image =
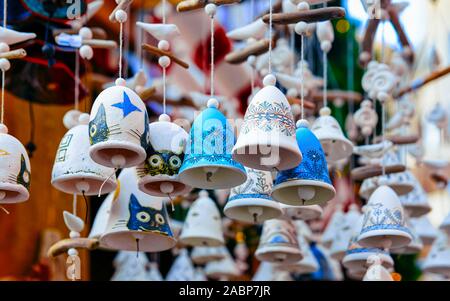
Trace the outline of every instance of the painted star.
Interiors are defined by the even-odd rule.
[[[124,97],[123,102],[121,102],[111,105],[114,107],[121,109],[123,112],[124,118],[134,111],[142,112],[141,110],[132,103],[128,95],[124,92],[123,93]]]

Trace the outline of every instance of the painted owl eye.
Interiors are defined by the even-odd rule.
[[[165,222],[165,221],[164,217],[160,214],[159,213],[155,215],[156,222],[160,225],[164,224]]]
[[[89,130],[91,138],[92,137],[94,137],[96,135],[97,131],[97,126],[96,124],[92,124],[92,125]]]
[[[177,156],[172,156],[169,160],[170,165],[174,168],[179,168],[181,165],[181,159]]]
[[[151,218],[149,214],[149,213],[142,211],[136,214],[136,218],[141,222],[145,223],[149,222]]]
[[[162,166],[163,162],[163,160],[161,156],[159,155],[152,155],[149,159],[148,161],[151,166],[154,167],[158,167]]]

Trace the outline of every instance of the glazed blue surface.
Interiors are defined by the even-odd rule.
[[[239,199],[245,199],[249,198],[254,199],[259,199],[272,200],[271,196],[270,196],[266,194],[239,194],[234,196],[233,196],[228,199],[228,202]]]
[[[299,127],[296,132],[296,137],[298,145],[303,156],[302,162],[295,168],[285,171],[279,172],[275,181],[275,185],[281,184],[288,181],[297,180],[311,180],[324,182],[331,185],[326,159],[321,145],[319,141],[309,128],[305,127]]]

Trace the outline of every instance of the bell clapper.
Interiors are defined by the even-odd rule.
[[[263,208],[259,207],[252,206],[247,208],[249,209],[248,210],[251,215],[252,215],[254,222],[255,223],[257,223],[258,219],[263,213]]]
[[[216,173],[219,168],[220,167],[210,166],[209,167],[205,167],[203,168],[206,173],[206,181],[208,182],[212,182],[211,177],[212,177],[214,173]]]
[[[386,237],[382,240],[381,244],[383,249],[383,250],[388,251],[389,251],[392,246],[392,240]]]
[[[306,201],[309,201],[315,197],[316,193],[316,191],[314,187],[307,187],[309,186],[305,187],[298,188],[298,195],[301,200],[302,200],[303,204],[304,205]]]
[[[114,155],[111,159],[111,163],[118,169],[122,168],[126,163],[126,160],[124,156],[122,155]]]
[[[86,193],[84,192],[89,191],[90,187],[89,183],[85,181],[79,181],[81,182],[77,182],[75,186],[78,191],[78,192],[82,193]]]
[[[287,256],[286,254],[279,253],[275,255],[275,257],[276,261],[280,262],[284,262],[285,261]]]

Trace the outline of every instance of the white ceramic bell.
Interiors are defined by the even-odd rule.
[[[410,218],[411,226],[415,228],[414,229],[417,234],[425,245],[430,245],[434,242],[438,235],[439,232],[431,223],[427,216],[423,216],[419,218]]]
[[[450,242],[448,236],[444,232],[440,232],[438,237],[434,243],[432,247],[421,268],[424,272],[438,274],[446,277],[450,277]]]
[[[431,207],[428,202],[427,195],[420,182],[416,179],[412,173],[408,171],[407,173],[413,182],[414,187],[413,191],[403,196],[400,196],[400,200],[404,208],[408,213],[409,216],[413,218],[422,216],[427,214],[431,211]]]
[[[335,210],[328,223],[321,237],[321,244],[322,244],[327,247],[330,247],[337,231],[339,226],[340,225],[344,222],[345,216],[343,210],[343,208],[341,204],[337,204],[335,208]]]
[[[343,222],[339,226],[330,248],[330,256],[335,259],[341,261],[344,257],[346,253],[348,246],[355,231],[355,226],[358,226],[358,223],[361,219],[361,214],[357,205],[353,204],[349,207],[349,211],[345,214]]]
[[[341,128],[339,124],[335,118],[331,116],[331,111],[328,107],[320,109],[320,117],[316,119],[312,125],[311,129],[316,136],[319,140],[321,144],[327,160],[327,162],[331,163],[341,161],[339,160],[345,159],[351,156],[353,151],[353,144],[350,140],[345,137]]]
[[[4,124],[0,124],[0,204],[18,203],[26,201],[29,199],[29,192],[31,176],[31,169],[28,155],[26,150],[19,140],[8,134],[8,129]]]
[[[261,261],[275,262],[280,263],[293,263],[302,259],[303,257],[298,245],[296,230],[293,224],[289,220],[275,219],[264,221],[263,229],[258,247],[255,253],[256,258]]]
[[[164,280],[159,270],[159,267],[157,263],[155,262],[150,262],[148,265],[148,269],[146,277],[147,282],[148,281],[162,281]]]
[[[100,240],[100,238],[105,232],[107,228],[107,225],[111,210],[112,203],[116,201],[119,195],[120,189],[118,186],[115,191],[110,193],[104,200],[100,206],[97,212],[88,237],[91,238]],[[100,243],[98,248],[105,249],[109,249],[105,244]]]
[[[137,177],[135,168],[128,168],[122,170],[119,176],[120,186],[120,190],[119,195],[116,201],[112,203],[105,233],[100,237],[100,243],[105,245],[112,249],[133,251],[158,252],[170,249],[175,246],[176,242],[171,230],[165,205],[161,198],[153,197],[140,191],[137,185]]]
[[[89,129],[90,141],[91,145],[89,152],[92,159],[97,163],[108,167],[117,168],[122,168],[135,166],[141,164],[146,158],[146,149],[149,142],[148,117],[145,105],[137,94],[132,90],[126,87],[124,79],[118,79],[115,86],[103,90],[98,96],[93,104],[90,116]]]
[[[34,33],[29,33],[21,32],[3,27],[0,27],[0,43],[6,43],[7,45],[11,45],[27,41],[28,40],[36,38],[36,34]]]
[[[172,197],[188,193],[192,188],[181,182],[179,178],[178,173],[183,161],[185,147],[188,139],[188,135],[185,130],[176,124],[171,122],[168,115],[164,114],[160,116],[159,121],[149,124],[149,131],[150,137],[149,146],[147,150],[147,158],[145,162],[136,168],[139,178],[138,184],[140,189],[144,192],[151,195],[163,197],[168,196]]]
[[[68,131],[62,139],[57,150],[52,172],[51,184],[57,189],[68,194],[74,194],[97,195],[102,187],[101,194],[108,193],[115,190],[117,184],[114,169],[97,164],[88,155],[90,145],[88,128],[89,118],[89,114],[81,114],[79,118],[79,123]]]
[[[214,201],[208,196],[208,191],[202,190],[199,194],[199,198],[192,204],[190,208],[183,226],[182,232],[179,239],[181,243],[190,246],[213,246],[211,247],[219,246],[224,244],[224,239],[222,229],[222,225],[220,213]]]
[[[284,215],[292,219],[293,220],[299,220],[308,221],[318,219],[322,217],[323,211],[322,207],[318,205],[300,206],[293,206],[284,204],[280,204],[281,207]]]
[[[396,193],[390,188],[386,186],[380,186],[370,197],[364,216],[363,226],[360,234],[358,238],[358,243],[365,247],[376,247],[385,249],[396,248],[400,248],[406,246],[410,243],[412,238],[409,231],[405,226],[405,219],[402,206]]]
[[[166,281],[192,281],[194,278],[195,270],[187,250],[186,249],[182,249],[177,257],[173,263],[166,277]]]
[[[203,265],[211,261],[217,261],[223,259],[225,256],[222,251],[223,249],[219,247],[211,247],[197,246],[192,249],[191,254],[191,258],[194,263],[198,265]]]
[[[147,274],[146,267],[148,263],[148,259],[144,252],[139,253],[138,255],[134,252],[120,251],[116,256],[114,260],[115,272],[112,277],[111,281],[147,281]]]
[[[302,275],[303,274],[310,274],[316,272],[319,268],[319,264],[316,258],[313,254],[310,247],[309,243],[306,238],[303,234],[298,233],[297,237],[299,244],[300,249],[302,253],[303,257],[300,261],[294,263],[277,265],[281,270],[287,271]]]
[[[301,162],[302,156],[296,140],[296,127],[288,100],[285,96],[275,85],[276,80],[272,74],[265,77],[265,87],[255,95],[247,109],[243,123],[240,129],[240,133],[232,152],[235,160],[241,163],[245,166],[260,170],[287,170],[295,167]]]
[[[272,177],[270,172],[257,170],[246,167],[247,179],[245,183],[232,189],[226,205],[224,208],[224,214],[229,218],[249,223],[260,223],[266,220],[279,217],[282,213],[279,203],[273,200],[271,196],[273,183]]]
[[[387,269],[382,265],[382,260],[379,256],[375,255],[371,255],[367,260],[367,262],[370,266],[367,271],[363,279],[363,281],[393,281],[393,279],[391,275]]]
[[[205,273],[208,278],[219,280],[228,280],[240,276],[240,272],[233,258],[228,250],[225,246],[221,246],[221,253],[224,254],[224,258],[220,260],[216,261],[212,261],[208,262],[205,268]]]
[[[194,277],[192,281],[208,281],[208,280],[204,271],[203,268],[199,267],[197,267],[195,268]]]
[[[450,235],[450,212],[449,212],[441,224],[440,223],[439,229],[447,233],[447,235]]]

